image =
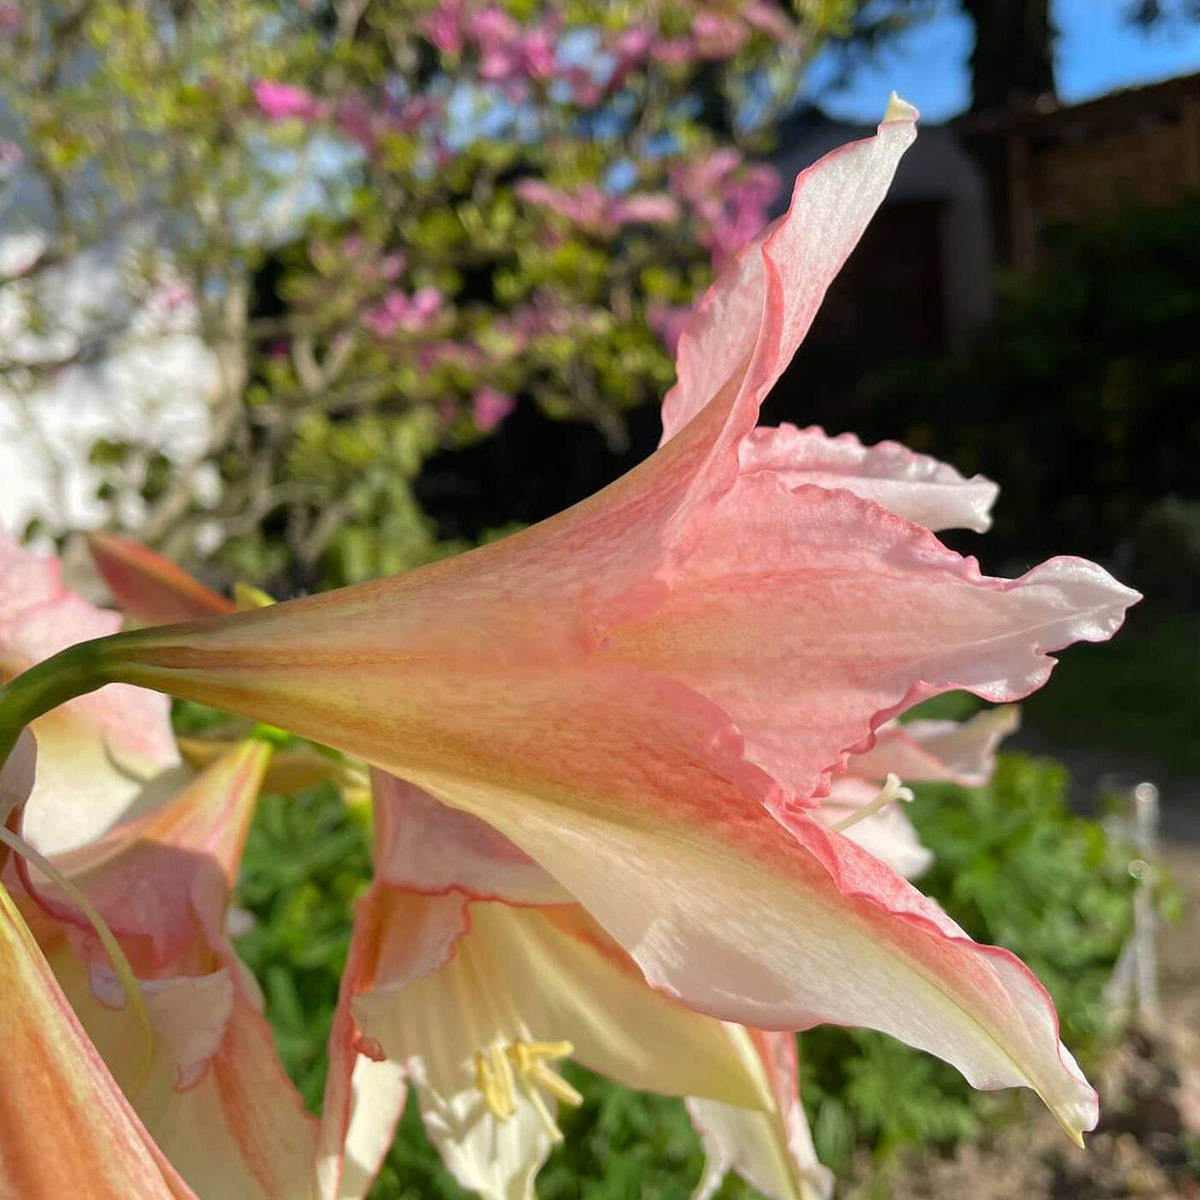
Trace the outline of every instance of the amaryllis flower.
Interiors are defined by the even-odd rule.
[[[922,698],[960,688],[997,702],[1019,698],[1047,681],[1057,647],[1110,636],[1137,597],[1095,564],[1059,557],[1014,580],[990,579],[907,516],[908,492],[898,487],[885,507],[848,486],[790,485],[785,464],[759,470],[740,456],[761,404],[807,331],[828,285],[857,242],[914,136],[915,110],[895,100],[876,136],[835,151],[799,176],[787,215],[721,273],[678,344],[677,383],[663,402],[664,444],[638,468],[577,507],[509,538],[396,577],[231,616],[121,634],[38,676],[88,664],[94,679],[136,682],[277,725],[354,755],[493,825],[572,895],[654,986],[698,1012],[757,1029],[801,1029],[826,1021],[877,1028],[948,1059],[977,1087],[1033,1086],[1073,1137],[1096,1122],[1096,1097],[1059,1039],[1054,1009],[1039,982],[1007,951],[974,944],[944,913],[883,863],[811,815],[850,756],[870,749],[877,728]]]
[[[267,744],[251,740],[233,748],[170,799],[121,824],[96,841],[49,859],[107,925],[132,967],[153,1034],[153,1054],[148,1058],[138,1013],[130,1005],[89,915],[33,864],[22,869],[23,888],[15,892],[53,972],[95,1046],[161,1150],[201,1197],[234,1196],[267,1200],[312,1193],[316,1121],[306,1113],[277,1056],[255,982],[237,958],[224,933],[229,900],[250,817],[271,752]]]
[[[71,701],[45,715],[32,725],[42,751],[38,782],[26,811],[26,829],[33,843],[44,851],[67,849],[100,834],[131,806],[147,781],[178,762],[164,697],[119,684]],[[120,628],[122,619],[115,613],[102,611],[64,587],[59,560],[30,553],[0,528],[0,675],[7,680],[72,643],[109,634]]]
[[[532,1200],[534,1176],[558,1139],[557,1105],[580,1103],[580,1095],[558,1072],[569,1056],[632,1088],[694,1098],[700,1129],[715,1154],[706,1177],[717,1182],[729,1168],[741,1171],[777,1200],[824,1195],[827,1174],[816,1162],[798,1104],[792,1035],[764,1035],[699,1014],[649,986],[630,956],[536,864],[482,820],[446,807],[416,787],[377,771],[373,778],[377,878],[360,906],[331,1043],[328,1134],[332,1151],[339,1141],[331,1114],[340,1111],[353,1144],[387,1148],[411,1081],[427,1132],[459,1184],[490,1200]],[[355,1178],[336,1179],[342,1196],[359,1196],[374,1166],[361,1157],[346,1161]]]
[[[446,808],[424,792],[377,772],[375,802],[377,878],[362,907],[333,1043],[334,1070],[324,1136],[323,1181],[344,1196],[360,1194],[374,1174],[404,1103],[407,1078],[414,1080],[433,1134],[463,1185],[503,1196],[528,1188],[556,1135],[553,1094],[539,1099],[514,1091],[513,1111],[490,1112],[480,1119],[491,1126],[465,1137],[436,1118],[448,1103],[445,1089],[466,1086],[466,1105],[478,1105],[477,1046],[456,1063],[438,1057],[436,1064],[451,1076],[438,1094],[425,1060],[445,1039],[421,1046],[430,1023],[419,1023],[407,1059],[391,1058],[369,1027],[406,1010],[407,975],[389,982],[383,962],[408,962],[415,926],[406,918],[425,899],[458,893],[466,919],[479,902],[493,915],[506,904],[548,908],[547,916],[597,954],[607,939],[519,849],[479,820]],[[708,1152],[698,1197],[712,1195],[729,1169],[738,1171],[768,1196],[785,1200],[822,1200],[830,1194],[831,1176],[817,1161],[798,1096],[796,1054],[792,1036],[708,1022],[708,1042],[718,1048],[728,1074],[715,1090],[751,1104],[691,1096],[687,1105]],[[896,792],[880,785],[900,771],[908,781],[938,779],[979,786],[991,776],[997,742],[1017,725],[1015,708],[985,711],[966,723],[923,720],[883,727],[871,752],[853,757],[816,814],[908,878],[926,868],[930,859],[899,807],[882,802]],[[676,1069],[660,1024],[674,1012],[687,1031],[705,1031],[705,1025],[662,999],[625,986],[641,974],[624,953],[609,944],[609,962],[624,965],[602,1030],[626,1029],[624,1054],[590,1041],[593,1066],[615,1053],[619,1078],[630,1078],[624,1062],[631,1045],[642,1060],[638,1086],[669,1091]],[[201,616],[228,602],[199,587],[185,572],[138,544],[106,536],[92,539],[92,551],[107,578],[117,579],[125,607],[145,612],[149,598],[162,610]],[[591,955],[577,947],[552,963],[568,1013],[559,1026],[542,1032],[565,1058],[576,1014],[605,1002],[577,961],[592,963]],[[443,1020],[468,1019],[459,1009],[458,971],[431,970],[429,988],[442,990]],[[329,776],[330,759],[312,755],[282,791]],[[509,971],[489,981],[469,976],[467,992],[483,983],[489,1003],[508,985]],[[353,1118],[356,1152],[344,1161],[340,1147]],[[374,1004],[376,1015],[360,1028],[353,1014]],[[487,935],[467,928],[448,954],[469,934],[472,947]],[[496,945],[485,958],[506,965],[503,946]],[[526,1120],[504,1129],[524,1103]],[[520,979],[527,965],[519,958],[513,969]],[[645,1011],[655,1018],[639,1026],[636,1017]],[[208,762],[218,748],[205,747]]]

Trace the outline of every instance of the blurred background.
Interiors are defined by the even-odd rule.
[[[973,935],[1017,949],[1055,992],[1070,1043],[1111,1074],[1114,1117],[1086,1161],[1043,1134],[1021,1099],[971,1096],[948,1071],[876,1036],[828,1030],[804,1037],[804,1091],[820,1152],[855,1195],[1196,1196],[1200,1167],[1200,1082],[1182,1031],[1197,1014],[1198,949],[1167,933],[1152,1037],[1113,990],[1132,927],[1130,865],[1149,856],[1085,814],[1126,807],[1133,783],[1154,778],[1162,794],[1164,851],[1177,883],[1154,885],[1154,906],[1170,910],[1200,886],[1200,5],[1193,0],[496,0],[34,0],[0,4],[0,522],[84,569],[79,531],[103,527],[140,537],[219,587],[246,580],[280,598],[415,566],[550,515],[601,487],[654,449],[680,327],[716,270],[785,206],[793,177],[832,147],[871,131],[894,88],[923,111],[922,132],[880,214],[839,280],[763,418],[900,441],[1002,484],[993,531],[953,539],[993,574],[1017,573],[1056,552],[1092,556],[1148,596],[1112,645],[1076,647],[1024,712],[1024,729],[987,790],[925,789],[913,814],[939,862],[923,883]],[[297,800],[267,799],[255,826],[241,898],[257,922],[239,947],[259,973],[285,1060],[313,1105],[320,1100],[324,1040],[354,898],[370,871],[361,824],[319,789]],[[540,1182],[542,1197],[684,1197],[697,1173],[697,1151],[680,1109],[580,1077],[589,1099]],[[409,1117],[377,1196],[456,1196]],[[946,698],[940,712],[965,716],[973,702]]]

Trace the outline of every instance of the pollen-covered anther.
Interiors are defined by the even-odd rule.
[[[505,1045],[498,1039],[474,1056],[476,1084],[490,1113],[498,1120],[506,1121],[516,1114],[514,1086],[518,1086],[533,1107],[543,1127],[555,1142],[562,1141],[562,1135],[542,1094],[547,1093],[559,1102],[576,1107],[583,1103],[582,1095],[550,1067],[549,1063],[568,1057],[574,1052],[570,1041],[542,1042],[518,1040]]]
[[[490,1113],[498,1120],[505,1121],[515,1115],[514,1082],[511,1068],[505,1056],[502,1045],[498,1041],[490,1044],[485,1051],[477,1052],[474,1059],[476,1084]]]
[[[902,786],[898,776],[889,772],[883,787],[872,801],[841,821],[831,827],[838,832],[843,832],[882,810],[897,801],[911,802],[915,796],[909,788]]]

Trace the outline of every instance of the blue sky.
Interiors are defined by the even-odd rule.
[[[1060,33],[1057,49],[1057,73],[1060,96],[1069,102],[1087,99],[1115,89],[1200,70],[1200,23],[1176,21],[1147,36],[1121,18],[1129,0],[1053,0],[1053,14]],[[973,40],[970,22],[947,3],[941,14],[894,39],[877,63],[859,70],[848,88],[834,92],[825,88],[831,73],[828,63],[818,59],[809,73],[806,91],[815,92],[823,108],[832,115],[855,121],[874,122],[883,110],[889,92],[894,89],[917,106],[927,120],[944,120],[968,107],[970,88],[967,61]]]

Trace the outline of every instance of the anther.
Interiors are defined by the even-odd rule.
[[[497,1120],[506,1121],[516,1114],[515,1090],[517,1086],[533,1108],[541,1124],[553,1141],[562,1141],[562,1135],[542,1094],[546,1093],[561,1103],[577,1107],[583,1103],[583,1096],[547,1064],[573,1054],[573,1045],[568,1041],[549,1042],[515,1041],[507,1045],[498,1039],[474,1055],[475,1081],[488,1110]]]

